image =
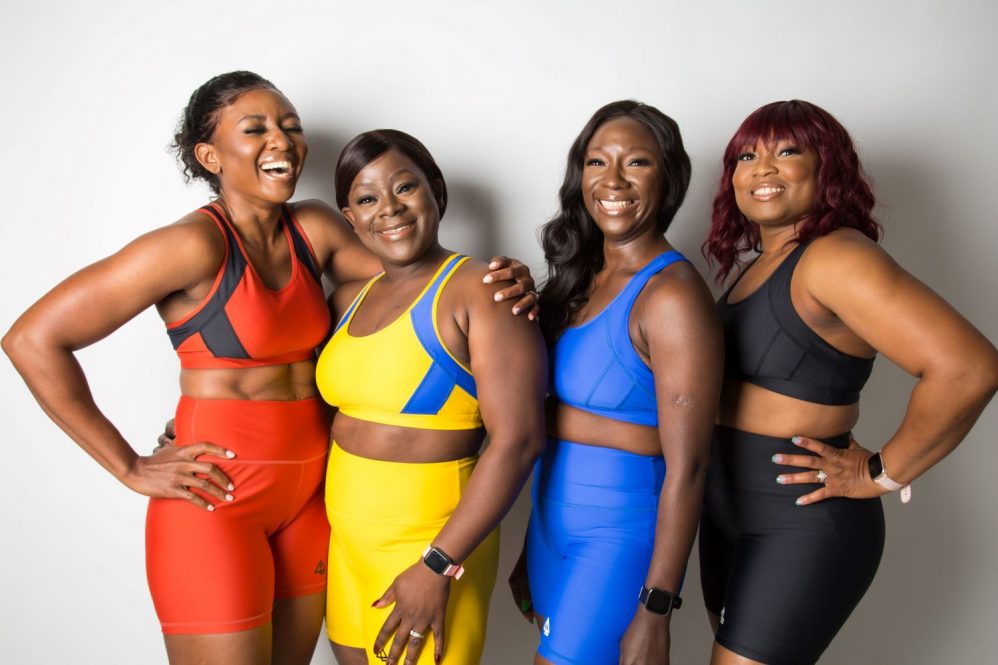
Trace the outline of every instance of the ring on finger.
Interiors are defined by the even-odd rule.
[[[412,628],[409,632],[410,637],[413,638],[418,639],[422,639],[426,636],[424,634],[417,631],[413,629]]]
[[[817,481],[824,484],[828,476],[824,470],[819,470],[816,474]]]

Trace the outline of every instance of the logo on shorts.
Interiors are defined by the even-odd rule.
[[[550,635],[550,617],[548,617],[544,623],[542,631],[544,636],[547,637]]]
[[[320,559],[317,565],[314,570],[314,574],[321,575],[326,575],[326,567],[323,561]]]
[[[720,614],[719,617],[719,624],[723,625],[724,624],[725,616],[725,608],[723,606]]]

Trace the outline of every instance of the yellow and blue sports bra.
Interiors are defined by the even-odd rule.
[[[349,333],[350,322],[372,286],[384,273],[379,274],[367,283],[339,322],[319,358],[316,367],[317,386],[324,399],[350,417],[382,424],[425,429],[450,430],[476,429],[482,426],[476,387],[471,372],[453,357],[443,344],[437,324],[436,309],[443,288],[457,269],[468,257],[455,254],[447,258],[409,308],[386,327],[369,335],[357,337]]]

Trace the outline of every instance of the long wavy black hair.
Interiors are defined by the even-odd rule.
[[[552,344],[566,327],[574,314],[587,302],[591,285],[595,276],[604,266],[603,235],[587,212],[582,195],[582,173],[588,144],[601,125],[614,118],[629,117],[643,124],[654,136],[658,145],[663,177],[663,197],[658,211],[657,228],[661,234],[667,230],[685,197],[691,177],[691,166],[677,123],[655,107],[631,100],[611,102],[597,110],[584,127],[569,150],[564,180],[559,192],[560,210],[556,216],[542,226],[540,233],[547,266],[547,279],[540,293],[541,327],[548,344]]]

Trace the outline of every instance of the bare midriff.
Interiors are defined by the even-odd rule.
[[[478,453],[483,441],[485,432],[482,428],[466,430],[444,430],[424,429],[380,424],[351,417],[337,412],[332,429],[332,438],[340,448],[349,453],[366,458],[387,461],[413,463],[429,463],[449,461],[470,457]]]
[[[726,379],[723,386],[717,424],[752,433],[782,438],[788,438],[798,435],[814,438],[829,437],[851,431],[858,421],[859,413],[859,403],[843,406],[818,404],[782,395],[753,384]]]
[[[289,364],[241,368],[195,369],[183,369],[179,377],[182,395],[198,399],[219,399],[293,401],[310,398],[318,395],[315,383],[315,361],[308,360]]]
[[[647,456],[662,456],[662,449],[658,434],[658,428],[610,419],[573,407],[549,397],[546,404],[547,434],[552,437],[578,443],[607,447]]]

